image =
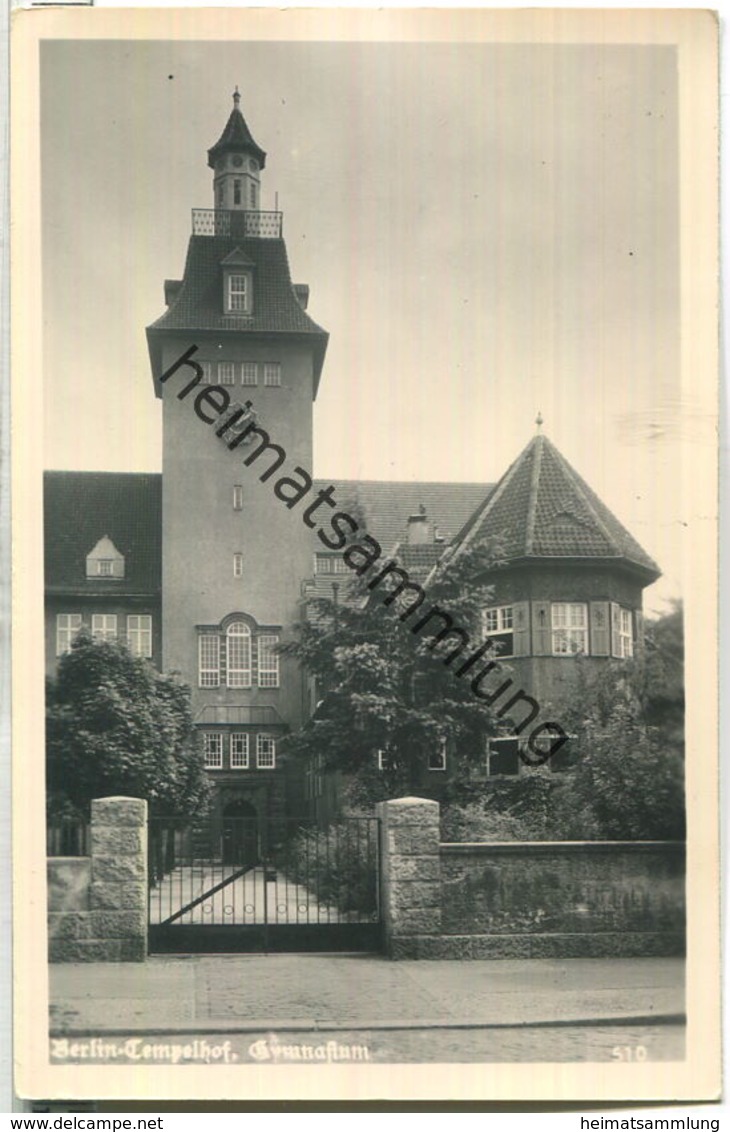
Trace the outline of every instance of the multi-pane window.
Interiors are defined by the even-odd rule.
[[[617,627],[617,652],[620,657],[625,658],[633,658],[633,638],[632,617],[631,610],[620,608],[618,612]]]
[[[229,688],[246,688],[251,687],[252,679],[251,652],[251,632],[248,626],[242,622],[234,622],[227,628],[226,637],[227,684]]]
[[[235,384],[235,364],[232,362],[218,362],[218,378],[219,384],[226,386],[231,386]]]
[[[233,556],[233,576],[239,578],[243,576],[243,554],[240,552],[235,552]]]
[[[263,369],[264,381],[264,385],[270,387],[277,387],[281,385],[281,365],[277,362],[264,363]]]
[[[231,769],[247,769],[249,766],[249,735],[245,732],[241,733],[232,733],[230,737],[230,763]]]
[[[97,575],[104,577],[109,577],[113,576],[113,560],[109,559],[97,559]]]
[[[228,277],[228,310],[234,312],[246,312],[249,308],[249,293],[250,277],[245,274],[232,273]]]
[[[242,386],[257,386],[258,382],[258,374],[257,363],[253,362],[242,362]]]
[[[328,573],[349,573],[349,568],[341,555],[323,555],[317,554],[315,557],[315,569],[317,574]]]
[[[483,611],[483,626],[484,636],[489,639],[500,656],[512,656],[514,652],[514,610],[512,605],[489,608]]]
[[[269,634],[262,634],[257,638],[258,654],[258,681],[259,687],[279,687],[279,656],[276,650],[279,643],[279,636]]]
[[[127,620],[127,645],[133,656],[152,657],[152,619],[150,615],[128,615]]]
[[[204,765],[206,769],[221,769],[223,765],[223,734],[218,732],[204,732],[203,737],[204,761]]]
[[[199,683],[201,687],[218,687],[220,682],[220,645],[219,636],[215,634],[204,634],[199,637]]]
[[[233,185],[234,195],[234,205],[241,205],[241,179],[234,179]]]
[[[243,486],[239,484],[233,485],[233,509],[236,511],[241,511],[243,506]]]
[[[56,629],[56,654],[60,656],[69,651],[72,641],[79,631],[82,624],[82,618],[81,614],[73,613],[57,614]]]
[[[554,655],[571,655],[588,652],[588,632],[587,607],[585,603],[573,603],[557,602],[552,604],[551,614],[552,624],[552,651]]]
[[[201,383],[208,385],[212,384],[212,363],[209,361],[202,361],[198,363],[201,367],[202,371]]]
[[[276,756],[275,747],[275,742],[274,737],[260,733],[257,737],[256,751],[257,763],[257,768],[262,769],[271,769],[275,767],[275,760]]]
[[[116,640],[117,636],[117,614],[92,614],[92,636],[97,640],[109,641]]]

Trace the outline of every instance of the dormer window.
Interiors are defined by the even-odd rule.
[[[221,264],[223,275],[223,302],[224,312],[228,314],[245,315],[253,312],[253,298],[254,264],[238,247],[233,252],[224,259]]]
[[[110,538],[105,535],[97,543],[86,557],[86,576],[88,580],[103,579],[123,579],[125,575],[125,558],[118,550]]]
[[[228,296],[227,309],[232,312],[247,312],[250,308],[249,292],[250,286],[250,277],[245,274],[232,274],[228,276]]]

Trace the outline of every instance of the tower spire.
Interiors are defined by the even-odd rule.
[[[223,132],[216,144],[208,150],[208,165],[214,172],[214,208],[224,210],[258,211],[260,207],[260,175],[265,166],[266,154],[256,143],[240,110],[241,96],[237,84],[232,96],[233,107]]]

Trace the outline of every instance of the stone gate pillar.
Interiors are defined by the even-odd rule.
[[[93,957],[114,960],[143,961],[147,954],[147,805],[144,800],[125,797],[106,797],[91,802],[91,881],[89,893],[90,918],[98,953]]]
[[[381,889],[386,951],[391,958],[416,958],[418,954],[418,935],[439,935],[441,927],[440,856],[439,804],[434,801],[411,797],[379,803],[377,810],[381,821]]]

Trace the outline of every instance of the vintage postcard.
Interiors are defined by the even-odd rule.
[[[15,980],[16,1089],[20,1096],[87,1099],[307,1100],[686,1101],[719,1098],[720,1028],[717,693],[717,20],[708,11],[258,10],[53,10],[15,12],[12,51]]]

